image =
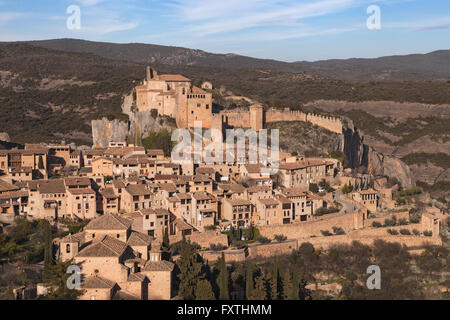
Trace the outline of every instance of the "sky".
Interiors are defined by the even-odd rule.
[[[185,47],[216,53],[232,53],[255,57],[289,61],[312,61],[337,58],[371,58],[389,55],[423,53],[450,48],[450,0],[239,0],[37,0],[0,0],[0,41],[15,41],[71,38],[120,43],[146,43]]]

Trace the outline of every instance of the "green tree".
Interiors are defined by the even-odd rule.
[[[199,260],[199,256],[196,251],[195,247],[189,243],[183,238],[181,245],[180,256],[176,263],[177,266],[180,272],[178,275],[180,281],[179,286],[179,295],[186,299],[191,300],[195,297],[194,290],[198,282],[202,275],[203,264]]]
[[[275,258],[274,264],[273,262],[272,275],[270,284],[271,292],[271,299],[274,300],[278,300],[279,298],[279,282],[279,273],[278,262]]]
[[[47,298],[51,300],[76,300],[79,296],[83,294],[82,290],[73,289],[69,289],[67,282],[71,275],[67,273],[67,269],[73,264],[73,260],[69,260],[65,262],[58,261],[48,269],[47,278],[45,282],[49,288],[49,293]]]
[[[51,267],[52,267],[54,263],[53,258],[53,249],[52,234],[51,227],[48,221],[42,220],[41,219],[44,233],[44,274],[43,272],[44,281],[47,280],[51,271]]]
[[[43,158],[40,154],[38,161],[38,167],[40,170],[44,169],[44,165]]]
[[[246,296],[249,301],[252,297],[254,285],[254,278],[253,280],[254,272],[254,267],[253,263],[249,262],[247,266],[246,275]]]
[[[215,300],[215,296],[213,292],[212,287],[209,281],[205,279],[199,281],[195,289],[195,296],[196,300]]]
[[[266,289],[264,277],[261,275],[255,278],[255,287],[252,293],[250,301],[251,300],[266,300],[267,298],[267,291]]]
[[[218,263],[219,274],[217,279],[217,283],[219,288],[219,294],[220,292],[219,299],[222,300],[228,300],[230,299],[229,292],[229,274],[228,269],[226,265],[224,254],[223,252],[221,258],[219,258]]]

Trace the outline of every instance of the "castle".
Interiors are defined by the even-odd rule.
[[[212,89],[212,84],[206,83],[203,89],[192,85],[192,81],[181,75],[173,74],[159,75],[152,67],[147,67],[147,76],[142,85],[136,87],[136,104],[138,112],[157,110],[158,114],[175,118],[178,128],[193,128],[196,121],[202,121],[202,128],[213,128],[222,130],[228,127],[234,127],[251,128],[258,131],[264,128],[267,123],[283,121],[297,121],[308,122],[341,135],[343,126],[341,119],[333,117],[319,115],[297,111],[292,111],[287,108],[282,110],[274,109],[265,110],[261,105],[253,105],[249,107],[249,111],[221,111],[217,113],[213,113],[212,93],[204,90]]]
[[[195,121],[201,121],[204,128],[211,128],[212,112],[212,94],[207,92],[202,89],[192,85],[192,81],[181,75],[170,75],[172,74],[160,75],[151,68],[147,66],[147,76],[142,85],[136,87],[136,105],[139,112],[151,110],[157,110],[159,115],[165,115],[174,118],[179,128],[193,128]]]

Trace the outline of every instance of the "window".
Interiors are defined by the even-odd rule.
[[[67,244],[66,247],[66,253],[70,253],[70,244]]]
[[[149,215],[146,215],[145,218],[147,220],[149,220]]]
[[[115,236],[119,239],[120,238],[120,234],[118,234]]]

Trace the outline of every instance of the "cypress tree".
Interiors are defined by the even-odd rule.
[[[254,267],[253,263],[250,262],[247,267],[246,274],[246,296],[248,300],[250,300],[252,296],[253,293],[254,283],[253,277],[254,273]]]
[[[262,274],[255,279],[255,287],[253,291],[251,296],[251,300],[266,300],[267,298],[267,292],[266,288]]]
[[[278,285],[279,287],[278,274],[278,262],[275,260],[273,264],[272,275],[272,276],[270,284],[271,290],[271,299],[273,300],[277,300],[279,297],[279,290]]]
[[[283,278],[283,296],[284,300],[293,300],[291,299],[292,285],[293,287],[292,277],[291,273],[288,271],[286,271]]]
[[[196,300],[215,300],[215,297],[213,292],[212,287],[209,281],[205,279],[199,281],[195,290],[195,296]]]
[[[219,299],[222,300],[228,300],[230,299],[229,292],[229,275],[225,260],[224,253],[222,253],[222,257],[219,259],[218,263],[219,271],[219,275],[217,279],[220,293]]]
[[[44,164],[42,156],[39,156],[38,164],[38,168],[42,170],[43,168],[44,170]]]
[[[300,284],[298,274],[295,270],[292,278],[292,282],[291,289],[289,293],[289,300],[298,300],[299,298],[299,286]]]
[[[44,243],[44,272],[43,274],[44,280],[48,280],[50,272],[50,270],[53,264],[53,249],[52,236],[51,227],[48,221],[43,220],[42,225],[43,229]]]
[[[164,231],[163,242],[163,244],[164,248],[168,249],[170,247],[169,232],[168,228],[166,227]]]
[[[191,244],[186,242],[185,238],[183,237],[181,249],[180,256],[176,263],[180,271],[178,277],[180,281],[179,286],[179,295],[183,297],[188,300],[194,299],[194,290],[198,282],[201,277],[203,264],[199,262],[198,255],[195,249]]]

